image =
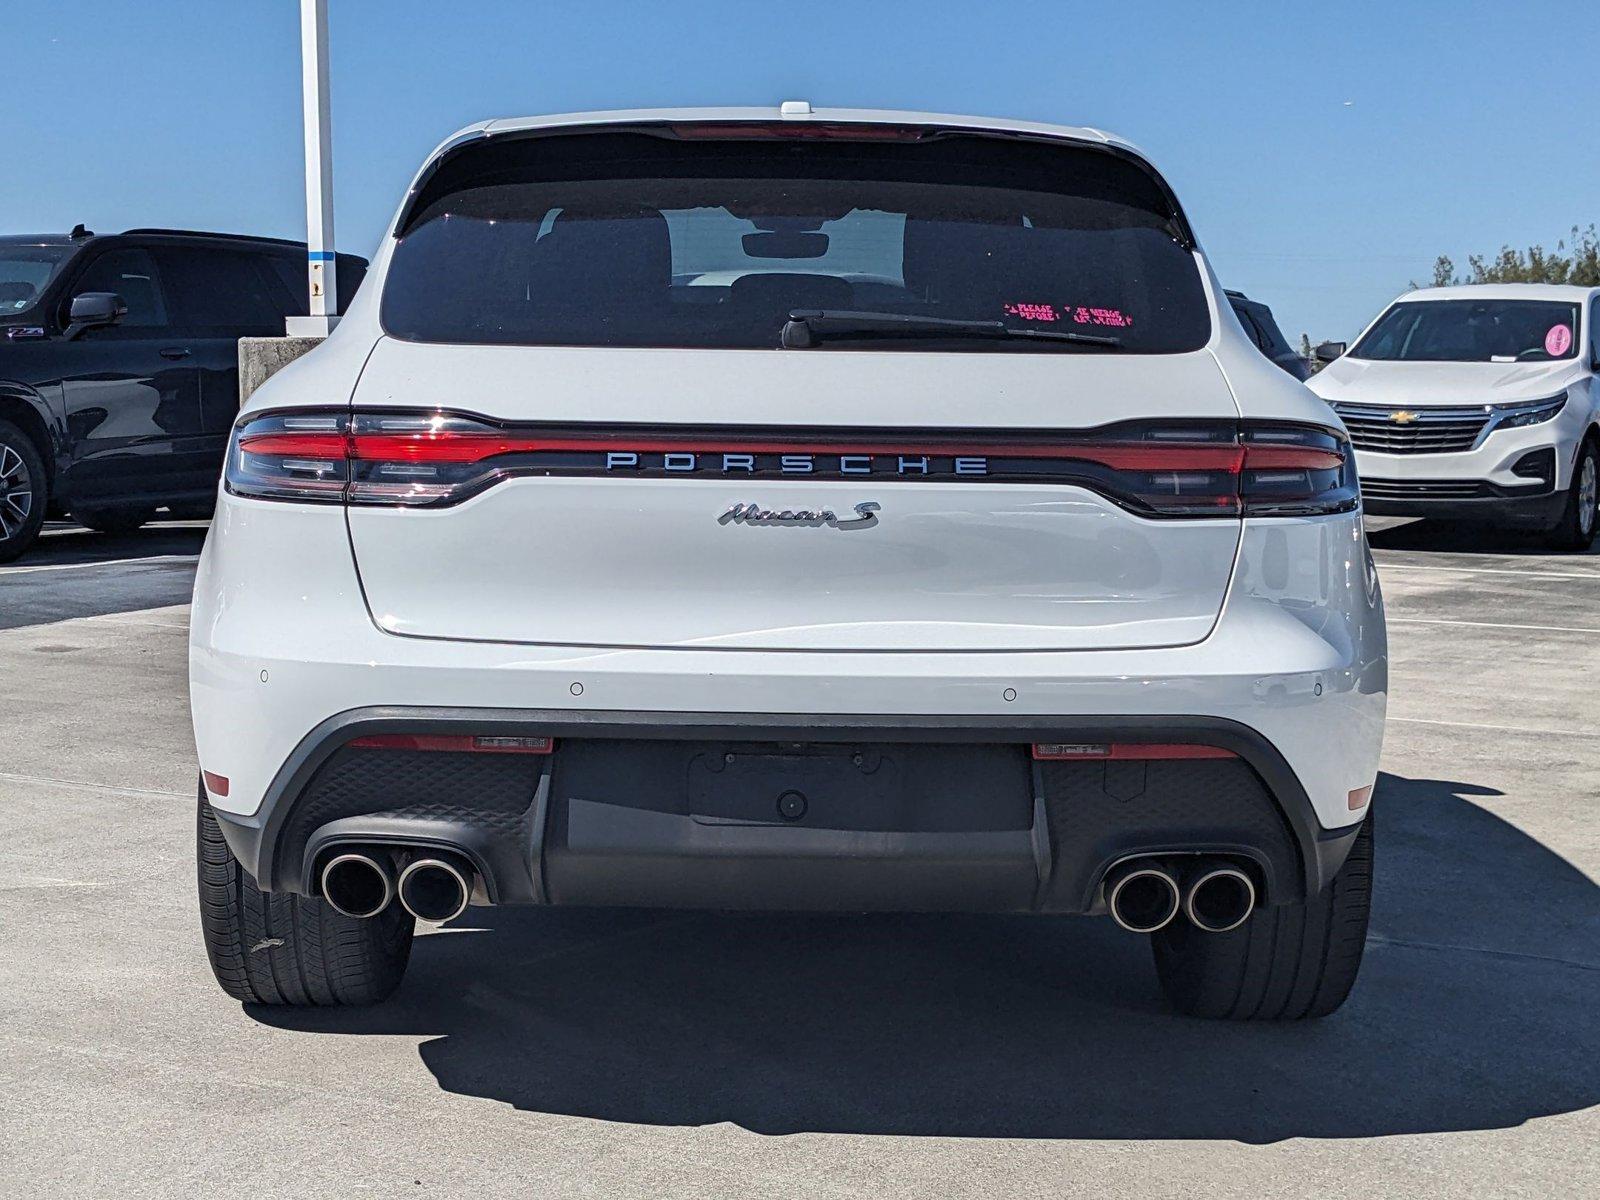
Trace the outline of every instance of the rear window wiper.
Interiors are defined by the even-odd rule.
[[[1068,331],[1010,327],[998,320],[950,319],[886,312],[839,310],[793,310],[782,330],[781,346],[791,349],[809,348],[829,339],[927,338],[987,338],[1045,340],[1109,348],[1121,347],[1121,339],[1115,336]]]

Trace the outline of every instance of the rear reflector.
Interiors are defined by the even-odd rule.
[[[546,755],[554,750],[554,739],[547,736],[388,734],[360,736],[346,744],[354,748],[392,749],[437,752],[503,753]]]
[[[1368,785],[1363,788],[1352,790],[1348,793],[1348,810],[1353,811],[1358,811],[1366,807],[1370,802],[1375,785]]]
[[[229,795],[230,783],[228,778],[212,772],[203,770],[202,775],[204,784],[209,793],[218,797],[225,798]]]
[[[1162,760],[1223,759],[1238,757],[1234,752],[1220,747],[1196,744],[1150,743],[1033,743],[1032,758],[1041,761],[1103,760]]]

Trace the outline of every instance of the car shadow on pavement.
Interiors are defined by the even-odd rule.
[[[188,604],[193,589],[194,557],[200,553],[208,528],[200,521],[153,525],[125,534],[101,534],[70,525],[47,526],[45,535],[20,560],[0,566],[0,631],[60,621]]]
[[[1377,906],[1363,974],[1348,1005],[1326,1021],[1279,1025],[1216,1023],[1173,1016],[1159,999],[1147,942],[1102,920],[1014,917],[732,915],[580,910],[474,909],[458,927],[418,939],[404,988],[388,1005],[364,1011],[251,1009],[253,1018],[280,1028],[319,1033],[423,1035],[420,1055],[443,1089],[533,1111],[666,1126],[730,1122],[759,1133],[828,1132],[979,1137],[1281,1140],[1506,1127],[1600,1103],[1600,888],[1555,853],[1466,798],[1499,794],[1466,784],[1383,775],[1377,805]]]
[[[100,533],[66,521],[48,522],[38,542],[12,565],[19,567],[82,565],[106,561],[124,562],[128,560],[164,556],[194,556],[200,553],[210,522],[195,520],[167,520],[164,516],[133,531],[124,533]]]

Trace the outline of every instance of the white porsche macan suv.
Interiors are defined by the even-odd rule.
[[[642,111],[484,122],[446,141],[418,174],[350,311],[326,343],[260,388],[239,416],[194,595],[190,686],[200,762],[199,867],[205,941],[218,979],[232,997],[268,1004],[372,1003],[399,985],[417,920],[444,922],[473,904],[1101,914],[1152,938],[1159,982],[1179,1011],[1233,1019],[1322,1016],[1343,1002],[1361,962],[1371,884],[1371,807],[1386,701],[1385,628],[1348,442],[1328,409],[1246,339],[1169,186],[1135,147],[1094,130],[925,114],[819,110],[795,101],[776,109]]]

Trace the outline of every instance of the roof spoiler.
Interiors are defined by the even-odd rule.
[[[773,128],[772,136],[803,128],[798,124],[781,129],[782,122],[743,119],[727,121],[635,121],[510,131],[495,133],[481,129],[469,131],[443,146],[418,174],[392,227],[392,237],[400,238],[408,231],[421,208],[427,188],[444,165],[480,143],[600,133],[635,132],[661,137],[707,139],[718,125],[726,126],[728,139],[751,140],[746,128]],[[1146,172],[1168,207],[1167,230],[1184,249],[1194,251],[1199,244],[1175,194],[1162,176],[1146,158],[1121,146],[1061,136],[953,124],[928,126],[916,140],[931,140],[943,136],[959,135],[1072,146],[1111,155]],[[868,134],[861,140],[905,140],[901,126],[887,125],[894,134]],[[851,122],[829,122],[826,137],[836,139],[846,136]],[[860,122],[870,130],[880,123]]]

